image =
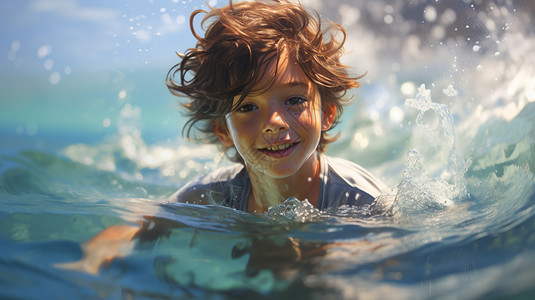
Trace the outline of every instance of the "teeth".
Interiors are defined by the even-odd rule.
[[[292,144],[282,144],[280,145],[270,146],[266,147],[267,150],[272,151],[278,151],[286,149],[292,146]]]

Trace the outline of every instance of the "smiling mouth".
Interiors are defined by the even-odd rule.
[[[281,157],[286,155],[290,153],[298,142],[293,142],[295,143],[288,143],[276,145],[270,145],[264,148],[258,149],[262,152],[268,155],[273,156]]]

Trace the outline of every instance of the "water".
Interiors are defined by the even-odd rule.
[[[453,298],[533,298],[535,291],[535,126],[535,41],[532,18],[535,7],[528,1],[464,1],[453,4],[433,1],[406,2],[368,1],[305,2],[328,18],[343,22],[348,29],[347,61],[357,73],[368,72],[352,106],[346,109],[339,141],[328,148],[328,154],[354,160],[385,180],[394,190],[371,206],[358,209],[347,207],[321,212],[291,199],[261,217],[221,207],[163,203],[167,197],[191,179],[228,163],[210,146],[186,143],[178,135],[183,122],[162,82],[166,71],[174,62],[173,51],[182,51],[192,43],[185,37],[178,46],[176,36],[186,36],[182,18],[205,2],[185,1],[83,5],[73,2],[58,7],[42,1],[31,4],[3,4],[3,19],[13,30],[3,32],[6,54],[2,62],[0,173],[0,298],[107,298],[146,299],[187,298],[381,298],[418,299]],[[132,224],[153,213],[169,232],[157,241],[140,243],[130,256],[116,260],[95,275],[54,268],[54,264],[79,260],[81,253],[80,244],[112,224]],[[54,16],[58,22],[38,27],[14,13],[39,20]],[[95,30],[102,33],[100,40],[87,40]],[[57,28],[75,28],[79,38],[71,42],[74,32]],[[156,213],[154,204],[162,204]]]

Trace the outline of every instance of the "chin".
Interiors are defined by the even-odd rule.
[[[254,169],[259,171],[262,175],[267,176],[273,178],[280,179],[289,177],[297,173],[299,169],[299,166],[297,166],[293,163],[289,164],[286,164],[275,167],[266,166],[258,167],[254,167]]]

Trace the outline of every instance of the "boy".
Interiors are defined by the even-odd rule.
[[[345,37],[345,29],[334,23],[323,29],[319,18],[309,14],[301,5],[285,2],[271,1],[234,4],[209,12],[202,21],[201,26],[209,22],[204,38],[200,37],[191,26],[193,34],[198,40],[197,46],[181,56],[183,60],[169,71],[167,84],[171,92],[179,96],[186,96],[191,100],[185,105],[190,118],[184,130],[190,138],[193,130],[198,129],[205,135],[201,139],[220,143],[225,150],[232,149],[237,152],[233,158],[239,165],[216,171],[182,188],[172,198],[181,202],[203,204],[219,204],[250,212],[263,213],[270,207],[278,204],[290,197],[308,201],[320,210],[341,205],[359,206],[372,203],[375,197],[388,192],[384,184],[359,166],[345,160],[329,158],[322,154],[327,144],[333,140],[326,134],[339,120],[346,90],[359,87],[358,77],[353,78],[347,75],[346,67],[339,62]],[[336,32],[342,35],[342,39],[339,43],[335,37]],[[191,15],[190,25],[194,20],[197,11]]]
[[[201,25],[209,23],[204,37],[198,36],[193,27],[194,17],[202,11],[195,11],[190,19],[192,33],[198,40],[197,46],[181,56],[182,61],[169,70],[167,84],[171,92],[178,96],[187,96],[190,100],[185,106],[190,118],[184,129],[190,139],[195,128],[204,135],[197,139],[220,144],[225,151],[232,150],[236,152],[231,158],[239,164],[215,171],[185,186],[171,197],[172,201],[201,204],[218,204],[253,213],[265,213],[268,208],[281,203],[290,197],[306,200],[320,210],[341,205],[359,206],[372,203],[377,196],[389,192],[384,184],[358,165],[345,160],[326,157],[323,152],[327,144],[333,140],[327,134],[337,123],[341,115],[345,92],[349,89],[358,87],[360,77],[347,76],[347,67],[339,62],[345,35],[344,29],[335,23],[323,28],[319,18],[309,14],[302,6],[283,1],[237,3],[208,12]],[[102,263],[129,253],[134,244],[133,238],[150,239],[165,232],[153,218],[141,227],[115,226],[108,228],[83,245],[84,256],[80,262],[60,265],[62,267],[96,273]],[[340,42],[334,37],[337,32],[343,37]]]

